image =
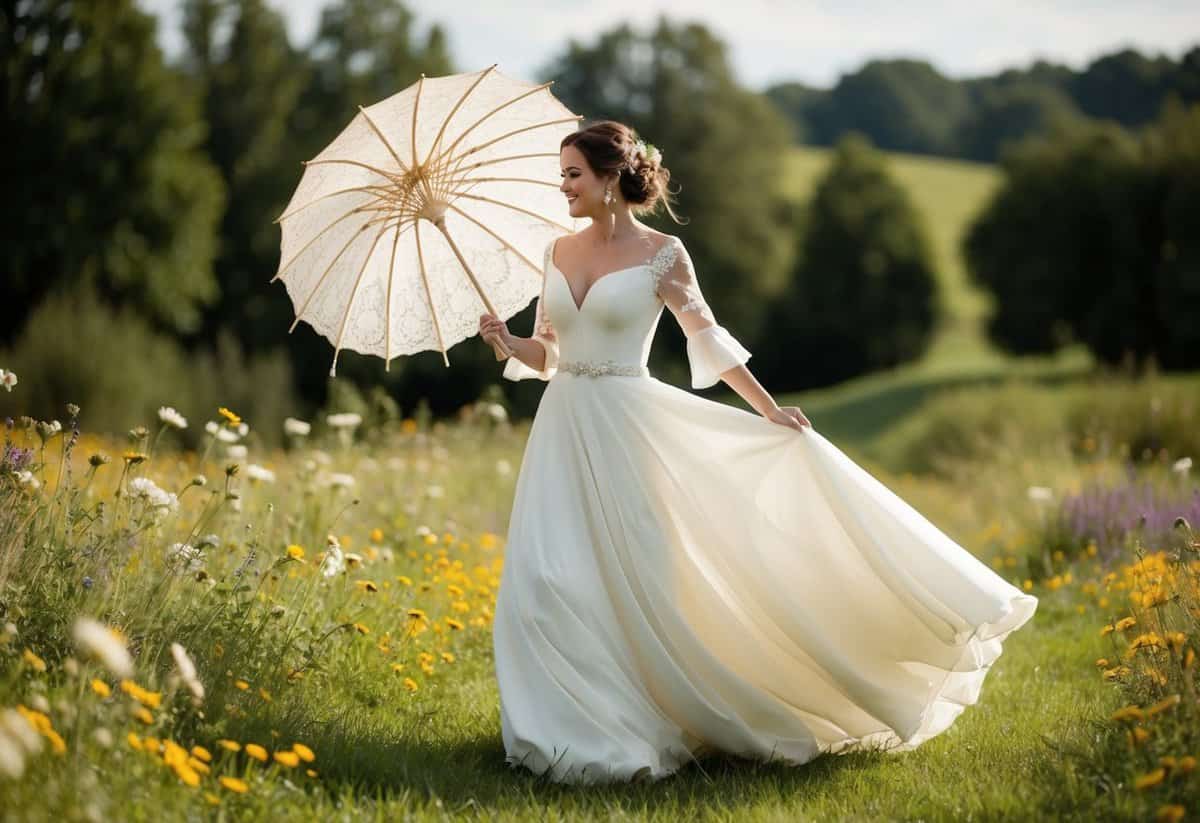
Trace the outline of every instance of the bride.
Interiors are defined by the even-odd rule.
[[[745,365],[752,355],[713,317],[686,249],[678,238],[651,230],[633,217],[666,202],[668,175],[660,154],[621,123],[600,120],[565,137],[560,147],[562,190],[571,216],[592,218],[589,227],[545,246],[543,283],[531,337],[517,337],[493,314],[480,316],[480,334],[488,343],[501,339],[514,354],[505,362],[504,378],[548,381],[530,429],[516,485],[494,620],[494,652],[506,762],[559,782],[592,783],[663,778],[708,754],[723,753],[800,765],[822,754],[873,748],[903,752],[944,731],[967,706],[975,703],[1005,637],[1031,619],[1039,601],[1004,580],[824,438],[796,406],[779,407]],[[655,379],[645,365],[664,305],[685,332],[692,388],[728,383],[758,414],[716,402]]]

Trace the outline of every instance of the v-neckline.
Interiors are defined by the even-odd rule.
[[[602,281],[614,275],[635,269],[651,265],[655,259],[667,246],[671,242],[669,238],[658,247],[648,260],[640,263],[607,272],[594,280],[585,292],[582,300],[576,302],[569,278],[558,266],[554,259],[558,238],[556,238],[551,245],[549,260],[550,265],[559,273],[570,297],[572,303],[577,313],[581,313],[592,290]]]

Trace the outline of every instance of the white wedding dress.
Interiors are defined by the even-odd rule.
[[[659,381],[647,373],[646,359],[665,304],[685,331],[693,388],[714,385],[722,372],[749,359],[751,354],[716,322],[700,290],[688,253],[677,237],[667,237],[649,262],[606,274],[592,285],[579,307],[548,245],[533,337],[546,348],[545,368],[538,372],[513,356],[504,365],[505,378],[548,380],[521,460],[494,619],[494,650],[506,762],[560,782],[587,783],[665,777],[700,755],[716,752],[802,764],[822,754],[866,748],[906,751],[944,730],[975,701],[1006,636],[1032,618],[1039,601],[1005,581],[811,428],[799,431]]]

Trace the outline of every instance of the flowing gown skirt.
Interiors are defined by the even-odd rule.
[[[651,378],[560,374],[547,385],[529,435],[518,478],[494,623],[494,648],[506,762],[560,782],[585,783],[664,777],[699,755],[715,751],[800,765],[820,755],[861,749],[908,750],[946,729],[978,695],[1005,637],[1033,617],[1038,601],[997,575],[813,429],[797,431]]]

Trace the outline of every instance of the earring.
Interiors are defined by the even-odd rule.
[[[604,199],[606,206],[611,204],[612,198],[612,192],[610,186],[606,188]]]

